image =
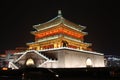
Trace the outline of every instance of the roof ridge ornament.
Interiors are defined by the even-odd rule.
[[[58,10],[58,17],[62,17],[62,11],[60,10]]]

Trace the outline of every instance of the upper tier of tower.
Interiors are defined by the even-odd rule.
[[[84,36],[88,33],[81,31],[84,30],[86,27],[76,24],[68,20],[63,17],[61,12],[59,9],[58,14],[55,18],[54,18],[46,22],[41,24],[35,25],[32,27],[36,30],[31,32],[35,37],[35,42],[29,43],[26,44],[29,46],[29,49],[35,49],[39,50],[52,48],[67,47],[73,48],[80,49],[88,50],[91,45],[90,43],[85,43],[84,40]]]
[[[58,34],[58,33],[62,34],[66,34],[73,37],[77,38],[81,38],[82,39],[84,35],[88,34],[87,33],[82,31],[83,30],[87,27],[79,25],[78,25],[68,20],[63,17],[61,12],[59,9],[57,17],[54,18],[46,22],[41,24],[35,25],[32,27],[36,29],[36,31],[34,31],[30,32],[34,35],[35,35],[36,38],[34,39],[37,39],[45,37],[49,35]]]

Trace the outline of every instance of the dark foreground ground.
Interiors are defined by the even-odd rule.
[[[116,67],[117,68],[113,67],[115,68],[61,68],[53,69],[37,68],[25,68],[17,70],[0,70],[0,80],[120,80],[120,68]]]

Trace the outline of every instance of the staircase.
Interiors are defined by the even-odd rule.
[[[13,69],[19,69],[16,65],[11,62],[9,62],[9,67]]]

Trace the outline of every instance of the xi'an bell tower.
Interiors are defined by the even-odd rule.
[[[92,45],[89,43],[85,43],[84,41],[84,37],[87,33],[82,31],[86,28],[85,27],[74,23],[68,20],[63,17],[61,12],[59,9],[58,13],[57,17],[56,17],[49,21],[41,24],[35,25],[32,27],[36,30],[31,32],[35,37],[35,41],[27,44],[29,46],[28,50],[27,50],[23,52],[19,52],[14,54],[14,59],[10,62],[9,63],[9,67],[13,69],[19,69],[26,66],[32,67],[31,66],[37,67],[52,68],[73,68],[92,67],[104,67],[104,54],[93,51],[92,51],[90,47]]]
[[[85,29],[85,27],[80,25],[78,25],[68,20],[63,17],[61,12],[59,9],[58,14],[58,16],[47,22],[41,24],[35,25],[32,27],[36,30],[31,32],[35,37],[35,42],[27,43],[27,44],[29,47],[29,49],[40,50],[48,49],[53,48],[67,47],[72,48],[83,50],[92,50],[89,47],[92,45],[88,43],[85,43],[84,40],[84,36],[88,33],[81,31]]]

